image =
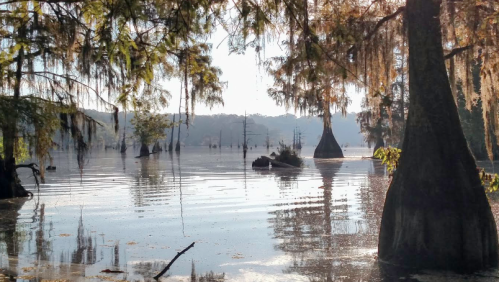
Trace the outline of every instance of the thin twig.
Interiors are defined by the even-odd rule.
[[[451,52],[450,52],[446,55],[444,57],[445,60],[449,59],[456,55],[457,55],[462,52],[470,49],[474,46],[472,45],[468,45],[466,46],[452,49]]]
[[[178,258],[179,257],[187,251],[194,246],[195,242],[194,242],[191,244],[186,248],[182,251],[177,253],[177,254],[163,270],[159,274],[154,277],[155,280],[157,280],[168,271],[171,266]]]

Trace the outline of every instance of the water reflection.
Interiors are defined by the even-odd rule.
[[[71,263],[76,264],[94,264],[97,260],[97,251],[96,238],[85,234],[85,231],[83,223],[83,213],[81,210],[79,219],[76,240],[76,249],[72,252],[71,257]]]
[[[343,160],[313,160],[304,148],[306,166],[300,170],[275,169],[264,171],[253,171],[235,150],[225,149],[210,152],[206,148],[190,149],[179,154],[158,154],[144,159],[124,158],[116,151],[103,152],[98,159],[91,159],[80,184],[76,161],[73,169],[61,164],[61,169],[50,175],[49,183],[42,186],[37,199],[28,202],[24,199],[0,201],[0,269],[8,269],[12,275],[33,275],[35,281],[42,278],[81,281],[109,279],[133,281],[146,281],[164,267],[180,248],[196,241],[196,247],[180,257],[170,270],[170,276],[162,281],[206,281],[224,273],[227,281],[395,281],[408,275],[394,274],[376,263],[377,241],[381,212],[389,179],[379,161],[348,157]],[[100,273],[103,269],[122,270],[124,274]],[[262,154],[254,148],[248,155],[249,160]],[[498,204],[492,204],[493,209],[499,210]],[[193,272],[192,259],[196,263]]]
[[[271,169],[263,168],[253,168],[253,171],[260,175],[269,176],[274,176],[278,184],[280,191],[292,189],[298,189],[298,176],[302,173],[303,169],[301,168],[291,169],[293,168],[269,168]]]
[[[0,242],[4,242],[6,249],[5,249],[7,256],[7,275],[11,277],[17,276],[18,260],[19,253],[21,252],[22,241],[26,239],[24,232],[17,230],[17,218],[21,209],[27,200],[26,198],[16,198],[18,199],[0,200],[0,220],[2,223],[0,226]]]
[[[320,171],[322,178],[323,186],[317,188],[323,191],[322,196],[312,198],[308,197],[302,197],[298,199],[291,205],[287,208],[286,206],[271,213],[274,217],[270,219],[274,230],[274,234],[278,241],[277,248],[289,254],[293,257],[293,262],[291,266],[287,267],[284,271],[288,273],[295,272],[309,276],[310,280],[322,279],[324,275],[331,281],[333,275],[331,260],[334,259],[334,252],[340,247],[338,243],[340,236],[333,237],[333,224],[337,228],[341,228],[342,219],[347,215],[343,211],[346,207],[342,205],[334,207],[337,210],[333,216],[332,212],[332,185],[334,176],[338,172],[342,165],[342,161],[337,161],[333,162],[328,165],[324,165],[322,161],[315,161],[315,165]],[[337,220],[331,221],[335,217],[339,217]]]
[[[164,193],[170,188],[166,185],[164,171],[160,169],[160,161],[159,154],[153,154],[152,157],[144,157],[137,160],[140,164],[140,170],[136,172],[135,177],[134,175],[135,181],[130,187],[130,191],[134,200],[134,205],[137,207],[142,207],[149,206],[155,202],[165,202],[169,197],[168,193]],[[136,212],[143,212],[143,209],[137,209]]]
[[[292,264],[285,269],[284,273],[297,273],[307,276],[310,281],[359,281],[373,275],[379,277],[375,257],[375,243],[373,233],[377,233],[377,222],[365,222],[369,214],[380,214],[375,208],[379,205],[378,198],[361,197],[360,214],[352,210],[350,195],[353,194],[348,190],[360,188],[351,185],[350,181],[337,176],[343,165],[343,160],[314,160],[315,167],[319,170],[323,184],[318,187],[322,192],[318,197],[303,197],[296,199],[294,203],[281,206],[275,211],[270,213],[273,217],[269,220],[274,230],[274,235],[278,240],[276,247],[293,257]],[[360,191],[360,195],[369,194],[369,191]]]
[[[121,154],[121,157],[123,169],[124,173],[126,170],[126,154]]]

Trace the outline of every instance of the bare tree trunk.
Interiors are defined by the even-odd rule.
[[[409,43],[409,93],[411,102],[406,127],[401,159],[387,194],[383,211],[379,241],[379,260],[394,264],[415,267],[464,271],[474,271],[498,265],[498,242],[496,226],[487,198],[477,172],[475,161],[468,148],[461,126],[448,78],[444,62],[439,16],[441,3],[437,0],[408,0],[406,5]]]
[[[171,140],[168,147],[168,151],[171,152],[172,152],[173,148],[173,141],[174,135],[174,131],[175,125],[174,127],[175,121],[175,113],[173,116],[173,125],[171,131]]]
[[[125,108],[125,113],[124,118],[125,116],[124,127],[123,138],[121,146],[121,148],[120,152],[123,154],[125,154],[127,149],[126,142],[126,119],[127,115],[126,106]]]

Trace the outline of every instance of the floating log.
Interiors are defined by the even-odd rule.
[[[268,161],[272,166],[272,167],[289,168],[298,168],[298,167],[288,164],[278,161],[275,160],[266,156],[262,156],[256,160],[260,160],[259,159]]]

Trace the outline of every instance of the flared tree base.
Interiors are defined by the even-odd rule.
[[[432,177],[429,172],[426,177],[419,172],[413,173],[402,167],[398,170],[388,191],[384,208],[379,243],[379,257],[380,261],[392,264],[414,268],[448,270],[460,272],[471,272],[497,266],[498,262],[497,243],[497,233],[494,219],[483,188],[478,181],[474,186],[463,170],[463,166],[456,161],[456,165],[444,164],[426,166],[425,170],[438,172]]]
[[[1,175],[0,178],[0,199],[14,198],[19,197],[29,197],[34,196],[32,192],[26,190],[20,183],[19,179],[17,179],[13,181],[9,179],[3,175]]]
[[[143,144],[141,146],[140,153],[140,157],[148,156],[150,155],[149,148],[147,145]]]
[[[344,158],[342,150],[335,138],[332,132],[331,128],[325,128],[321,139],[319,143],[314,152],[314,158]]]

